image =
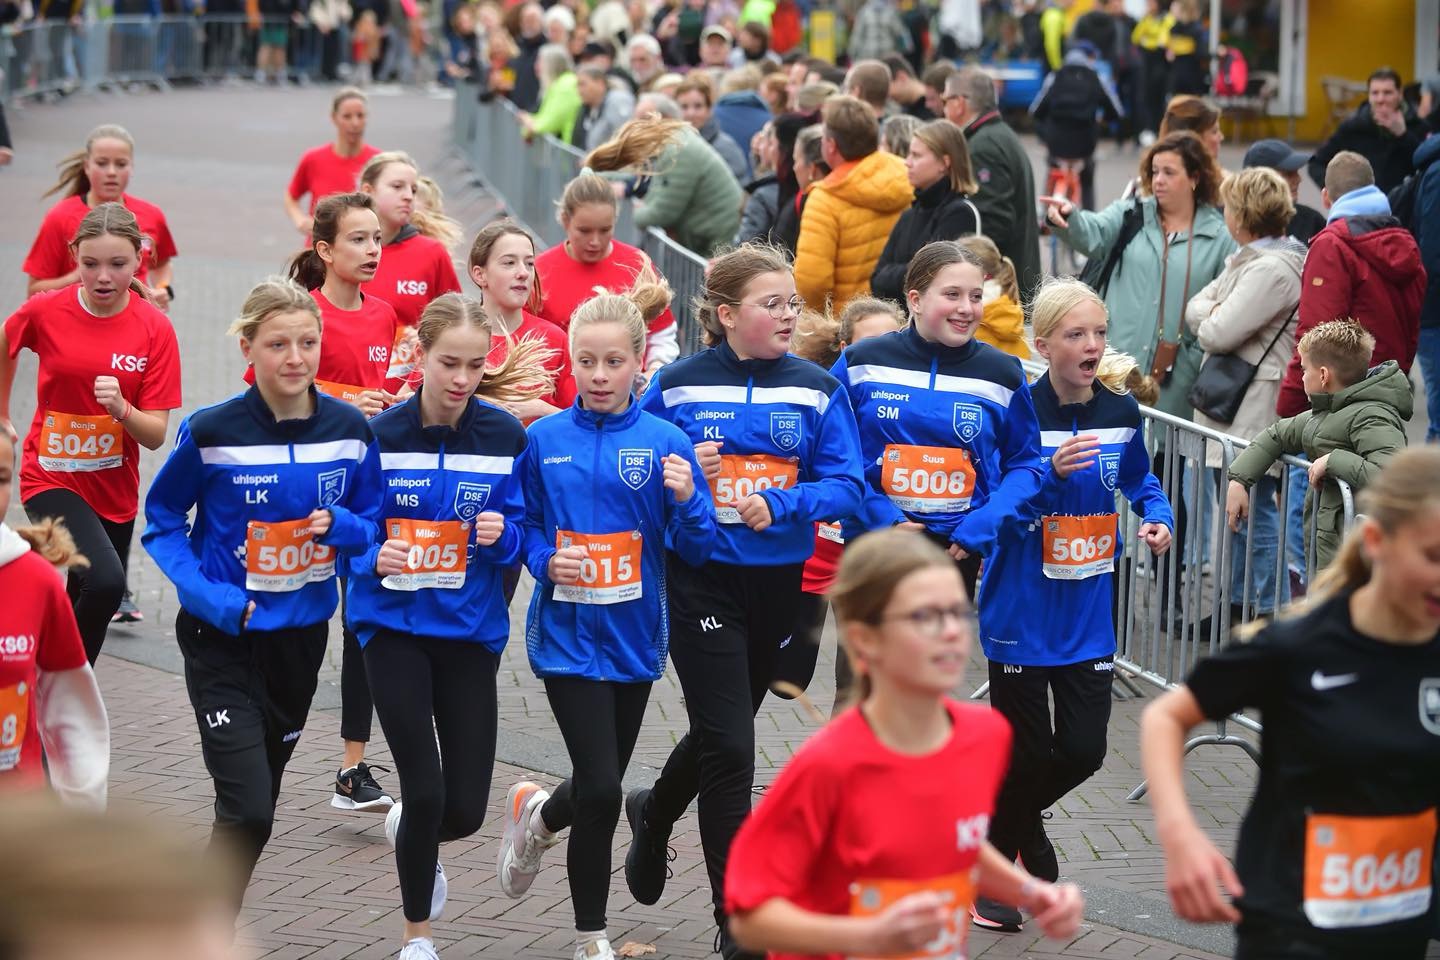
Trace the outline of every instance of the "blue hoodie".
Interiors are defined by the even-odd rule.
[[[766,103],[754,90],[743,90],[724,94],[714,104],[712,118],[720,128],[737,142],[746,158],[748,170],[750,162],[750,146],[754,135],[774,117]]]
[[[1001,530],[1011,524],[1041,484],[1038,428],[1030,394],[1019,360],[975,339],[955,348],[925,341],[912,326],[855,344],[845,350],[831,372],[846,386],[859,426],[867,495],[858,513],[843,525],[846,542],[866,531],[913,520],[974,554],[989,555]]]
[[[1392,212],[1387,196],[1376,185],[1372,184],[1346,193],[1334,202],[1327,214],[1327,223],[1344,217],[1361,216],[1389,216]]]
[[[307,419],[276,421],[256,386],[246,392],[193,413],[180,425],[174,448],[153,480],[145,502],[146,528],[141,542],[175,587],[183,609],[222,632],[238,636],[247,604],[257,604],[245,631],[270,631],[303,627],[330,620],[338,604],[335,551],[353,556],[375,542],[381,495],[379,455],[369,424],[355,407],[311,390],[315,412]],[[326,536],[310,538],[297,523],[322,506],[334,517]],[[187,519],[192,508],[196,511],[193,526]],[[278,525],[296,524],[294,531]]]
[[[402,539],[413,545],[409,571],[382,579],[375,574],[379,542],[352,562],[345,617],[363,647],[381,628],[410,635],[481,644],[496,654],[503,650],[509,635],[509,613],[502,586],[503,570],[519,559],[524,517],[519,462],[526,446],[526,435],[518,420],[503,410],[475,399],[467,406],[457,426],[422,426],[420,407],[423,388],[404,403],[392,407],[371,420],[380,451],[385,487],[381,539]],[[501,537],[487,547],[475,543],[472,522],[480,512],[500,512],[505,520]]]
[[[1151,474],[1138,404],[1133,396],[1115,394],[1097,384],[1089,403],[1061,405],[1046,373],[1032,388],[1044,463],[1044,485],[1001,531],[997,548],[987,561],[978,596],[982,644],[986,657],[999,663],[1029,666],[1060,666],[1113,656],[1117,647],[1112,615],[1113,561],[1103,558],[1111,549],[1117,559],[1124,550],[1116,515],[1116,493],[1125,496],[1142,520],[1175,529],[1171,507],[1157,479]],[[1056,475],[1049,460],[1065,439],[1078,434],[1096,435],[1101,440],[1095,463],[1063,480]],[[1049,536],[1050,556],[1044,550]],[[1079,545],[1086,555],[1076,556]]]
[[[669,644],[665,544],[668,539],[681,562],[698,567],[707,562],[716,539],[714,508],[691,443],[681,429],[641,410],[635,400],[620,414],[602,415],[585,410],[579,398],[570,409],[532,423],[523,474],[525,504],[524,555],[536,584],[527,620],[526,641],[531,666],[538,677],[569,676],[622,683],[653,682],[663,673]],[[579,584],[559,587],[548,578],[548,566],[560,541],[590,538],[590,568]],[[697,482],[694,494],[682,504],[664,485],[663,462],[672,452],[687,459]],[[595,535],[606,536],[610,542],[594,542]]]

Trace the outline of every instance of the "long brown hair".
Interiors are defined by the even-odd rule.
[[[488,224],[478,232],[471,246],[468,261],[468,268],[473,271],[475,267],[486,268],[493,248],[500,239],[507,235],[522,236],[530,242],[533,253],[538,251],[533,235],[517,222],[507,217],[495,220]],[[523,308],[537,314],[544,303],[538,269],[532,271],[530,296]]]
[[[704,342],[708,346],[715,346],[725,340],[725,329],[718,316],[717,309],[720,305],[739,303],[747,286],[758,276],[768,273],[791,273],[792,267],[788,253],[779,247],[760,243],[746,243],[723,254],[712,261],[701,294],[694,302],[694,315],[702,326]]]
[[[548,394],[554,390],[554,375],[545,368],[556,357],[556,351],[537,339],[523,339],[511,343],[504,360],[496,367],[487,366],[481,381],[476,390],[476,396],[495,403],[514,403]],[[417,329],[417,340],[428,353],[444,332],[455,327],[470,326],[483,330],[487,338],[493,338],[494,330],[489,316],[479,300],[453,291],[436,298],[422,312]]]
[[[593,149],[584,160],[584,165],[598,172],[628,170],[633,172],[654,173],[650,164],[691,128],[687,120],[650,116],[627,121],[609,141]]]
[[[123,127],[112,123],[95,127],[87,137],[84,149],[69,155],[58,163],[59,175],[58,181],[41,196],[46,197],[61,193],[68,197],[74,196],[87,197],[92,187],[85,171],[85,165],[95,142],[102,139],[114,139],[128,144],[133,159],[135,144],[132,135]]]
[[[321,199],[316,207],[312,223],[311,240],[308,248],[298,253],[291,259],[287,272],[288,276],[309,290],[317,289],[323,285],[327,275],[327,266],[315,248],[321,241],[332,245],[336,242],[344,215],[352,210],[361,209],[374,212],[375,206],[370,195],[358,192],[330,194]]]
[[[93,207],[82,219],[70,244],[70,249],[78,262],[79,245],[84,241],[106,235],[119,237],[129,242],[135,251],[138,264],[143,246],[143,237],[134,214],[120,202],[106,202]],[[129,285],[129,290],[149,302],[149,290],[132,275]]]
[[[1215,206],[1220,202],[1219,191],[1222,175],[1220,168],[1197,135],[1188,131],[1177,131],[1159,139],[1143,153],[1139,170],[1142,192],[1146,195],[1152,194],[1153,160],[1159,153],[1173,153],[1179,156],[1188,175],[1196,180],[1194,195],[1196,206],[1210,205]]]
[[[916,130],[911,139],[921,141],[937,158],[948,158],[950,162],[947,176],[952,189],[957,193],[969,195],[977,192],[978,188],[966,139],[959,127],[944,118],[924,124]]]

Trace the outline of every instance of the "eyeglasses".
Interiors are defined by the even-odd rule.
[[[909,622],[919,633],[928,637],[938,637],[943,633],[945,622],[952,619],[956,622],[962,633],[972,637],[978,633],[978,612],[969,604],[957,604],[949,607],[931,606],[924,606],[902,613],[892,614],[881,618],[881,622],[900,620]]]
[[[792,313],[797,316],[805,309],[805,301],[796,295],[788,300],[783,300],[777,297],[773,297],[762,303],[750,303],[740,302],[740,305],[752,306],[765,309],[773,320],[783,319],[787,312]]]

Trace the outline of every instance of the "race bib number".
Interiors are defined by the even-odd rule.
[[[710,484],[715,503],[717,522],[722,523],[743,523],[735,504],[751,495],[772,488],[785,489],[794,487],[798,479],[798,460],[757,454],[753,455],[721,455],[720,473]]]
[[[385,526],[387,538],[401,540],[410,545],[405,573],[384,577],[381,584],[389,589],[400,591],[417,591],[423,589],[460,589],[465,583],[468,541],[473,525],[460,521],[431,521],[415,519],[396,518],[386,520]]]
[[[314,383],[317,390],[322,393],[347,403],[353,403],[366,388],[331,381],[316,379]]]
[[[837,544],[843,545],[845,542],[841,532],[841,524],[837,523],[817,523],[817,535],[820,539]]]
[[[30,685],[22,681],[12,686],[0,688],[0,773],[15,769],[19,764],[28,724]]]
[[[246,589],[259,592],[291,592],[311,583],[328,581],[335,573],[334,550],[316,542],[310,530],[310,521],[307,517],[292,521],[278,522],[249,521],[247,528],[246,555]]]
[[[918,881],[882,880],[861,880],[851,884],[851,915],[861,917],[879,915],[905,897],[915,893],[926,892],[939,894],[945,902],[947,920],[936,939],[922,947],[919,952],[903,955],[909,960],[966,960],[966,942],[970,926],[970,906],[974,899],[975,881],[971,870],[960,873]],[[859,956],[852,955],[851,960],[861,960]]]
[[[639,599],[643,594],[641,571],[643,538],[639,531],[625,531],[609,534],[586,534],[558,529],[556,539],[557,550],[579,545],[588,548],[587,556],[582,560],[579,582],[571,585],[554,585],[554,600],[565,602],[604,605]]]
[[[38,462],[43,469],[54,472],[90,472],[117,468],[123,465],[123,427],[107,414],[96,416],[84,416],[47,411],[42,422]]]
[[[1086,516],[1046,516],[1042,518],[1043,543],[1042,548],[1042,571],[1047,578],[1061,580],[1083,580],[1111,571],[1115,555],[1118,525],[1117,514]]]
[[[1311,814],[1307,817],[1304,868],[1304,913],[1314,926],[1326,929],[1365,927],[1423,917],[1429,912],[1432,895],[1432,856],[1436,838],[1437,816],[1435,808],[1413,815],[1371,817]]]
[[[891,444],[886,447],[882,457],[882,489],[898,509],[914,513],[952,513],[969,510],[975,486],[976,475],[969,451],[962,448],[953,448]]]

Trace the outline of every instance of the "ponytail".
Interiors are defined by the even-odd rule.
[[[1143,372],[1134,357],[1114,350],[1107,346],[1098,364],[1096,378],[1099,383],[1111,392],[1120,395],[1133,394],[1138,402],[1147,406],[1153,405],[1159,397],[1159,386],[1149,374]]]
[[[299,252],[292,257],[286,269],[286,277],[309,291],[318,289],[323,285],[326,275],[326,264],[312,246]]]
[[[639,173],[655,173],[648,165],[663,153],[665,149],[691,129],[689,123],[684,120],[654,116],[629,120],[619,129],[611,140],[593,149],[585,159],[583,165],[597,172],[626,170]]]
[[[510,341],[506,359],[496,367],[487,367],[474,395],[490,402],[503,404],[520,402],[554,392],[554,376],[547,367],[556,359],[558,352],[538,339],[525,338],[519,341]],[[416,331],[418,343],[428,352],[445,331],[457,326],[471,326],[481,328],[488,337],[493,338],[493,329],[488,315],[479,300],[453,292],[442,295],[427,305],[422,314]]]
[[[27,542],[35,552],[53,566],[64,569],[90,567],[90,562],[79,550],[72,536],[61,519],[53,518],[44,518],[31,525],[15,528],[14,532]]]
[[[310,247],[292,256],[285,274],[308,290],[314,290],[323,286],[327,273],[327,266],[316,250],[319,243],[324,242],[333,246],[338,237],[342,219],[348,211],[360,209],[375,212],[374,202],[370,195],[360,192],[330,194],[322,198],[316,206],[312,220]]]

